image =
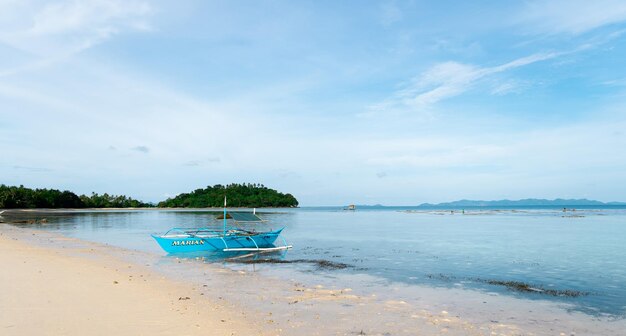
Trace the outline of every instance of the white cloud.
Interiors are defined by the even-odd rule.
[[[370,106],[367,112],[359,116],[368,116],[393,113],[403,113],[407,111],[417,112],[424,116],[432,118],[432,113],[430,109],[433,105],[443,100],[457,96],[470,90],[482,80],[498,74],[540,62],[561,58],[570,55],[595,49],[619,38],[624,34],[626,30],[617,30],[604,35],[589,38],[580,43],[578,47],[564,51],[541,52],[518,58],[506,63],[495,66],[483,67],[451,61],[436,64],[418,76],[414,78],[402,89],[398,91],[391,97],[378,104]],[[490,94],[501,95],[521,89],[524,85],[519,85],[522,81],[509,79],[502,83],[496,83],[491,90]]]
[[[150,5],[142,0],[67,0],[54,2],[42,1],[11,1],[0,3],[0,43],[29,54],[34,57],[19,65],[7,69],[6,65],[0,64],[0,75],[6,75],[47,66],[71,56],[106,40],[112,36],[127,31],[143,31],[151,29],[148,19],[153,10]]]
[[[400,95],[406,104],[417,109],[431,105],[443,99],[460,94],[468,89],[475,81],[484,76],[483,71],[473,66],[454,62],[445,62],[434,66],[419,77],[415,79],[413,85],[400,92]]]
[[[489,67],[481,67],[455,62],[447,62],[436,64],[419,76],[413,79],[410,84],[390,98],[380,104],[372,106],[371,110],[375,113],[409,109],[413,111],[424,112],[430,107],[438,102],[461,94],[469,90],[482,79],[503,72],[535,63],[555,58],[566,53],[539,53],[519,58],[497,66]]]
[[[622,0],[597,0],[593,1],[583,0],[553,0],[549,1],[535,1],[529,2],[522,12],[519,18],[520,23],[526,25],[530,25],[531,29],[541,32],[546,32],[551,34],[558,33],[581,34],[603,26],[620,23],[626,20],[626,2]]]
[[[91,33],[107,34],[117,30],[116,26],[126,26],[138,29],[145,29],[146,27],[141,18],[151,12],[148,3],[133,1],[111,1],[93,0],[91,1],[68,1],[51,4],[44,7],[36,13],[33,19],[33,25],[25,31],[25,35],[37,36],[40,35],[54,35],[70,33],[74,33],[86,30]]]

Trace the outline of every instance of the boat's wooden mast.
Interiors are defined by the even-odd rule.
[[[226,210],[227,202],[226,195],[224,198],[224,206],[223,223],[223,236],[227,235],[226,234],[226,228],[227,220],[226,216],[227,216]]]

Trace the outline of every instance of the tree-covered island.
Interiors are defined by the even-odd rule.
[[[222,207],[224,204],[224,197],[227,197],[227,202],[229,207],[298,207],[298,202],[294,196],[288,193],[284,194],[272,189],[268,188],[261,184],[251,184],[236,184],[208,186],[204,189],[198,189],[189,193],[183,193],[159,203],[157,207],[189,207],[193,208],[214,207]]]
[[[54,189],[32,189],[21,186],[7,186],[1,183],[0,188],[0,209],[22,209],[45,208],[124,208],[153,207],[152,204],[142,202],[123,195],[110,195],[106,193],[102,194],[93,193],[89,196],[85,195],[77,195],[69,190],[62,191]]]
[[[78,195],[70,191],[62,191],[55,189],[33,189],[22,186],[8,186],[0,183],[0,209],[71,208],[141,208],[154,207],[154,205],[125,196],[93,193],[89,195]],[[230,184],[226,186],[217,185],[203,189],[198,189],[189,193],[183,193],[158,203],[158,207],[182,207],[189,208],[222,207],[224,203],[224,197],[227,197],[229,207],[298,207],[298,202],[293,195],[281,193],[273,189],[268,188],[260,184]]]

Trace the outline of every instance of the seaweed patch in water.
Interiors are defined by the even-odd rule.
[[[427,274],[426,277],[430,279],[434,279],[448,282],[452,281],[456,279],[456,277],[450,275],[446,275],[441,273],[439,274]]]
[[[516,281],[506,281],[486,279],[474,278],[473,280],[479,282],[486,283],[491,285],[502,286],[506,287],[508,289],[520,292],[530,292],[554,296],[575,297],[586,296],[590,294],[588,292],[573,290],[565,290],[547,289],[541,286],[537,286],[522,282]]]
[[[237,260],[232,262],[247,264],[261,264],[265,263],[270,264],[282,264],[303,263],[314,264],[320,269],[325,269],[334,270],[350,268],[354,266],[343,263],[331,261],[322,259],[298,259],[292,260],[270,259],[258,259],[254,260]]]
[[[566,290],[549,289],[539,285],[532,285],[528,283],[517,281],[507,281],[490,279],[476,278],[460,278],[463,280],[467,280],[497,286],[502,286],[513,291],[529,293],[534,293],[553,296],[568,297],[580,297],[589,295],[589,292],[565,289]],[[430,279],[443,281],[446,282],[450,282],[458,280],[457,277],[440,273],[441,274],[427,274],[426,277]]]

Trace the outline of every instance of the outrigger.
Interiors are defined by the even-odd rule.
[[[223,229],[221,232],[210,228],[172,228],[162,235],[151,235],[165,251],[169,253],[210,251],[237,252],[269,252],[290,249],[293,245],[288,245],[285,239],[281,237],[283,244],[281,247],[274,244],[284,228],[278,230],[259,232],[246,230],[239,227],[227,228],[227,219],[231,219],[235,225],[261,223],[266,222],[254,213],[238,212],[227,213],[226,208],[226,198],[225,200],[224,213],[216,219],[223,219]]]

